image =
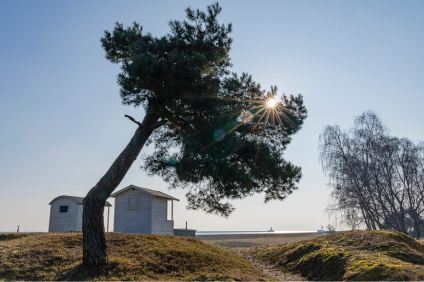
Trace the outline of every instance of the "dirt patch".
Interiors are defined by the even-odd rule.
[[[253,266],[262,272],[269,276],[278,281],[300,281],[305,280],[301,275],[292,273],[285,271],[283,271],[277,267],[274,267],[270,264],[262,262],[264,261],[259,260],[252,255],[250,249],[246,248],[242,248],[238,249],[232,249],[236,254],[242,257],[251,262]]]

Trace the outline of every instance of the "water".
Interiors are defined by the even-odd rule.
[[[264,234],[262,235],[273,234],[286,234],[307,233],[317,233],[316,229],[315,231],[310,230],[312,231],[196,231],[196,235],[257,235]]]

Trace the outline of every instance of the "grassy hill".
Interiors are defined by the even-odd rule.
[[[228,251],[208,245],[199,240],[167,236],[123,234],[109,233],[107,237],[110,262],[104,269],[86,269],[80,266],[82,255],[82,234],[71,233],[59,234],[35,233],[33,234],[0,234],[0,280],[86,280],[90,279],[111,280],[261,280],[267,278],[248,262]]]
[[[310,280],[424,280],[424,244],[406,235],[392,231],[351,231],[333,234],[306,241],[253,250],[252,255],[257,259],[278,269],[300,274]]]

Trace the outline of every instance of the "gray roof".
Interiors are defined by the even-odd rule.
[[[152,196],[164,198],[172,200],[179,201],[179,199],[167,194],[160,191],[150,189],[136,186],[134,185],[130,185],[112,194],[111,197],[115,197],[120,194],[130,189],[139,190],[137,191],[143,192]]]
[[[61,198],[69,199],[73,200],[78,204],[83,204],[83,201],[84,197],[72,196],[65,195],[61,195],[53,199],[49,204],[50,205],[55,201]],[[107,201],[106,200],[105,206],[109,207],[113,206]]]

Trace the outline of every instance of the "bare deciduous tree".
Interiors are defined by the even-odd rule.
[[[320,138],[320,157],[324,171],[329,175],[334,202],[331,210],[341,212],[344,219],[352,228],[362,225],[369,229],[393,229],[413,235],[419,238],[423,227],[424,203],[424,145],[416,144],[405,138],[392,137],[377,116],[371,112],[367,112],[356,118],[354,126],[350,131],[343,131],[337,126],[329,126],[325,129]]]

